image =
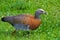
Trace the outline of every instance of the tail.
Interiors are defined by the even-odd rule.
[[[3,17],[2,16],[1,21],[11,23],[13,22],[13,17]]]
[[[1,21],[6,22],[6,18],[4,16],[2,19],[1,17]]]

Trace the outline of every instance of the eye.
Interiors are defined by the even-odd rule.
[[[42,10],[41,12],[43,12]]]

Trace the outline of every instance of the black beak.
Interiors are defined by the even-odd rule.
[[[46,11],[45,14],[47,15]]]
[[[45,11],[44,14],[47,14]]]

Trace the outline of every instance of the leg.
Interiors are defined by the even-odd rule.
[[[23,31],[23,36],[29,36],[30,34],[30,32],[29,31],[25,31],[24,33]]]
[[[12,33],[13,36],[15,32],[16,34],[16,30],[15,29]]]
[[[29,31],[26,32],[29,36],[30,32]]]

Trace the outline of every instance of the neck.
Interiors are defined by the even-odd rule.
[[[35,14],[35,18],[40,19],[40,15],[39,14]]]

